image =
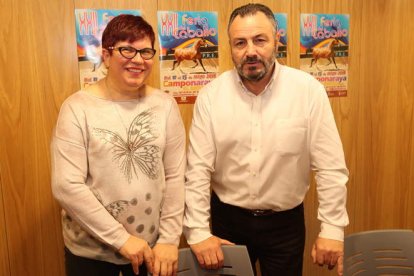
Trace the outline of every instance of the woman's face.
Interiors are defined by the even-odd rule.
[[[153,59],[149,60],[144,60],[138,52],[135,57],[131,59],[127,59],[121,55],[118,49],[112,49],[112,56],[107,49],[103,49],[103,56],[105,64],[109,66],[108,73],[108,80],[110,80],[113,86],[121,91],[135,91],[145,83],[151,72],[153,64]],[[129,44],[129,41],[117,42],[113,47],[124,47],[129,46],[139,50],[146,48],[152,48],[151,39],[146,37]]]

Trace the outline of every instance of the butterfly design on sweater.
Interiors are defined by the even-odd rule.
[[[160,148],[155,145],[150,145],[150,143],[158,137],[154,128],[155,120],[155,112],[153,108],[149,108],[138,115],[132,122],[127,131],[127,137],[126,141],[116,132],[104,129],[94,128],[94,132],[97,137],[112,145],[113,160],[118,163],[121,170],[126,179],[130,184],[134,174],[137,179],[138,177],[137,172],[138,168],[151,179],[157,179],[159,176],[159,167],[158,163]]]
[[[98,200],[113,217],[116,218],[128,208],[128,207],[137,205],[138,201],[135,197],[130,200],[131,201],[125,200],[119,200],[109,203],[111,204],[106,205],[104,204],[101,196],[97,189],[93,188],[90,188],[92,192]]]
[[[124,200],[120,200],[113,202],[105,207],[110,214],[115,218],[117,218],[119,214],[126,210],[129,206],[133,206],[137,205],[137,200],[138,199],[134,198],[130,201]]]

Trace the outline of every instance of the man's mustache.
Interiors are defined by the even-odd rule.
[[[263,64],[264,64],[263,61],[256,56],[252,56],[254,57],[247,57],[243,60],[242,65],[242,66],[249,62],[259,62]]]

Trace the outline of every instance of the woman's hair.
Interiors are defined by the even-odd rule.
[[[114,46],[117,42],[122,41],[127,41],[131,43],[144,38],[147,37],[151,40],[152,48],[154,48],[155,39],[155,35],[152,26],[140,16],[136,16],[128,14],[122,14],[112,19],[108,24],[105,29],[102,36],[102,48],[108,49],[108,47]],[[108,51],[112,54],[112,50]]]

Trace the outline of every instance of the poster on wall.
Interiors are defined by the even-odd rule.
[[[343,97],[347,96],[348,79],[348,60],[349,38],[349,14],[301,14],[300,54],[300,69],[311,74],[324,85],[329,97]]]
[[[126,14],[141,15],[141,10],[120,10],[86,9],[75,9],[76,36],[77,40],[77,47],[80,82],[81,89],[86,87],[91,84],[96,82],[104,77],[106,73],[106,69],[102,62],[101,55],[102,51],[101,42],[102,35],[105,28],[111,19],[121,14]]]
[[[287,14],[285,13],[274,13],[274,16],[277,22],[279,39],[278,48],[277,55],[276,53],[276,58],[279,63],[283,65],[287,65]]]
[[[178,104],[190,104],[194,103],[200,89],[213,80],[219,75],[218,54],[218,31],[217,12],[183,11],[158,11],[158,33],[160,48],[159,58],[160,60],[160,88],[174,97]]]

